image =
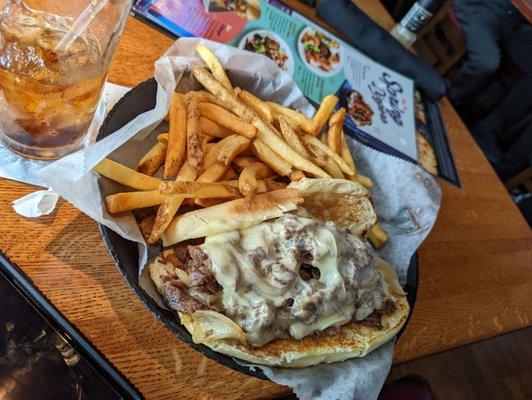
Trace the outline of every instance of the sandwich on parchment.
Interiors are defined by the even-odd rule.
[[[376,256],[371,255],[366,244],[355,233],[362,236],[376,220],[367,190],[353,181],[339,180],[303,179],[293,187],[255,196],[253,200],[239,199],[205,209],[192,211],[176,218],[163,238],[166,249],[149,264],[150,275],[169,308],[178,312],[181,322],[190,332],[195,342],[204,344],[216,351],[250,362],[269,366],[302,367],[364,356],[393,337],[405,323],[409,310],[405,295],[392,268]]]

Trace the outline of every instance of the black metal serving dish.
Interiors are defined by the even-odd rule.
[[[238,363],[231,357],[215,352],[206,346],[194,343],[190,334],[178,321],[176,315],[168,310],[161,308],[140,286],[138,276],[138,248],[136,243],[123,238],[107,227],[100,225],[104,241],[118,269],[123,275],[125,280],[146,307],[150,310],[152,314],[180,339],[206,356],[230,368],[249,375],[263,379],[267,379],[260,370],[247,367]],[[155,107],[157,84],[153,78],[138,85],[125,95],[113,108],[109,113],[100,129],[98,139],[102,139],[125,125],[139,115]],[[410,263],[405,288],[410,306],[412,311],[416,297],[418,281],[418,267],[417,254],[413,255]]]

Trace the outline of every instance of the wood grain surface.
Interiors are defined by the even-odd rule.
[[[238,373],[209,360],[182,343],[157,322],[134,295],[116,270],[107,252],[96,223],[62,200],[53,214],[37,219],[25,219],[14,213],[10,202],[36,189],[28,185],[0,179],[0,249],[22,268],[42,291],[57,307],[149,399],[260,399],[273,398],[289,393],[287,388]],[[420,277],[418,298],[412,319],[396,347],[395,362],[400,362],[493,336],[529,325],[532,314],[530,299],[532,276],[531,231],[451,106],[445,99],[442,110],[463,187],[458,189],[441,180],[443,199],[440,215],[432,234],[420,249]],[[133,86],[153,75],[153,62],[172,44],[170,39],[130,17],[109,77],[110,82]],[[386,25],[391,20],[373,0],[357,1],[372,16]],[[312,12],[295,1],[286,2],[307,13]]]

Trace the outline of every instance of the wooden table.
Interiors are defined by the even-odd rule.
[[[148,399],[267,399],[290,393],[287,388],[246,376],[224,367],[188,348],[157,322],[132,293],[117,271],[103,244],[97,224],[63,200],[52,215],[36,219],[24,219],[11,209],[11,201],[36,190],[28,185],[0,179],[0,249],[24,270],[42,291]],[[443,116],[463,186],[461,190],[440,180],[443,198],[440,215],[432,233],[420,250],[420,276],[418,298],[411,321],[396,347],[394,362],[400,362],[493,336],[529,325],[532,314],[530,299],[532,276],[532,238],[530,229],[447,99],[441,103]],[[135,19],[129,19],[110,76],[110,82],[132,86],[152,76],[154,62],[171,43],[170,39]],[[356,2],[384,26],[389,28],[393,23],[380,4],[371,0]],[[286,1],[310,16],[312,11],[296,1]]]

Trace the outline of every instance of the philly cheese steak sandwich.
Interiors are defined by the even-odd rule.
[[[195,342],[204,344],[216,351],[254,363],[273,366],[302,367],[364,356],[393,337],[405,323],[409,310],[405,295],[392,268],[370,252],[365,242],[361,238],[377,220],[366,188],[352,181],[312,179],[305,178],[285,189],[256,196],[253,200],[239,199],[204,210],[196,210],[176,218],[163,238],[165,245],[170,245],[149,264],[150,275],[169,308],[178,312],[181,323],[190,331]]]

